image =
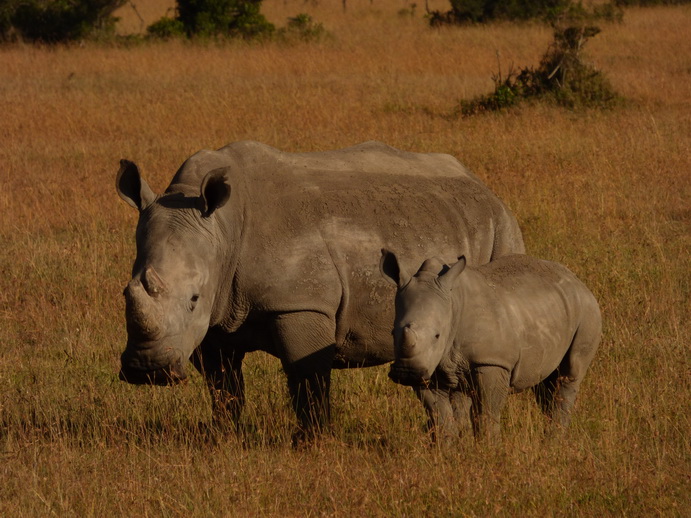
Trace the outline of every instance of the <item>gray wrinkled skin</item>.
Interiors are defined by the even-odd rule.
[[[190,359],[209,382],[216,418],[228,417],[236,423],[244,403],[243,357],[248,351],[261,350],[280,358],[287,375],[292,401],[304,433],[317,431],[329,421],[329,376],[332,368],[372,366],[394,359],[390,336],[394,290],[377,272],[381,247],[393,247],[404,252],[412,264],[431,254],[454,259],[459,247],[472,264],[482,264],[500,256],[525,250],[516,220],[503,203],[453,157],[447,155],[406,153],[373,141],[338,151],[298,154],[285,153],[256,142],[238,142],[216,151],[199,151],[179,168],[167,190],[159,197],[151,191],[134,163],[122,160],[116,183],[119,195],[140,212],[136,234],[137,254],[129,284],[125,289],[128,342],[122,357],[121,378],[129,382],[165,384],[185,379],[185,361]]]
[[[450,268],[440,259],[427,259],[414,276],[409,277],[392,252],[382,250],[380,269],[385,278],[398,286],[395,301],[394,338],[395,360],[390,369],[390,377],[394,382],[426,389],[429,418],[437,438],[454,436],[472,426],[477,437],[496,436],[500,433],[500,416],[508,394],[533,388],[539,404],[558,429],[566,429],[579,387],[598,347],[601,335],[601,316],[598,303],[587,287],[562,265],[521,255],[506,256],[478,268],[467,267],[463,256]]]

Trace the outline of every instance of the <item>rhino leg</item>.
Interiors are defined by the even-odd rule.
[[[506,369],[495,366],[480,366],[473,369],[472,379],[474,388],[473,395],[473,405],[474,427],[477,439],[492,438],[498,438],[501,432],[500,424],[501,416],[509,391],[509,373]]]
[[[561,368],[556,370],[538,385],[534,389],[536,399],[543,412],[550,420],[553,426],[558,430],[562,430],[567,428],[570,422],[571,410],[574,404],[580,384],[580,379],[575,379],[570,376]],[[555,432],[554,428],[549,432]]]
[[[428,430],[431,434],[432,441],[441,443],[459,437],[459,432],[450,398],[450,391],[447,389],[436,388],[414,387],[415,393],[423,404],[428,416]]]
[[[227,340],[223,340],[222,336],[210,330],[191,358],[193,364],[205,378],[212,399],[212,412],[214,424],[223,427],[230,424],[237,430],[241,413],[245,403],[245,397],[244,378],[242,372],[242,363],[244,356],[244,352],[228,346]]]
[[[553,425],[562,430],[569,426],[572,411],[580,385],[593,358],[600,339],[600,323],[599,318],[593,319],[593,325],[582,325],[575,334],[570,347],[560,365],[547,379],[540,383],[536,391],[537,400],[545,414],[551,418]]]
[[[557,369],[533,388],[536,400],[543,413],[551,419],[553,412],[553,408],[554,398],[559,380],[559,369]]]
[[[329,396],[331,371],[335,355],[335,323],[321,313],[309,312],[292,312],[278,315],[274,322],[274,337],[287,378],[292,404],[298,419],[299,429],[292,439],[295,444],[311,439],[326,428],[330,421],[330,405]]]
[[[465,391],[457,390],[453,390],[450,394],[451,404],[453,409],[454,417],[458,427],[459,431],[462,436],[472,431],[472,424],[473,420],[472,411],[472,399]]]

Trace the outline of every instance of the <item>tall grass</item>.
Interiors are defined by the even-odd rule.
[[[683,516],[689,505],[689,394],[691,190],[690,45],[691,10],[687,7],[628,9],[622,25],[606,25],[585,51],[629,102],[615,110],[570,112],[538,104],[502,114],[459,120],[447,116],[460,99],[490,92],[498,55],[504,66],[537,64],[552,34],[538,25],[501,25],[430,31],[422,19],[395,16],[405,1],[350,2],[344,15],[340,4],[289,2],[264,2],[271,22],[306,11],[333,33],[334,38],[313,44],[157,43],[124,48],[90,45],[53,49],[15,46],[0,48],[0,136],[0,513],[4,516],[73,515],[386,516],[589,515]],[[290,449],[293,420],[279,361],[257,352],[247,360],[248,406],[239,436],[222,433],[211,426],[208,399],[199,376],[176,388],[132,387],[117,381],[118,358],[125,342],[123,290],[134,254],[133,233],[137,215],[116,197],[113,184],[120,157],[137,161],[155,190],[163,190],[178,165],[193,152],[247,137],[292,151],[323,150],[374,138],[406,150],[454,153],[511,206],[523,227],[529,253],[568,264],[592,289],[602,304],[605,323],[603,342],[577,402],[572,428],[563,442],[542,439],[543,420],[529,394],[513,395],[505,412],[503,441],[495,447],[466,441],[449,451],[432,449],[425,434],[423,411],[409,390],[388,381],[385,367],[334,373],[334,432],[303,452]]]

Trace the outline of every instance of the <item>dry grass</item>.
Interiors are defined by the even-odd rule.
[[[276,24],[299,12],[309,12],[335,36],[322,44],[277,45],[160,43],[118,49],[94,45],[52,49],[17,46],[0,48],[1,71],[0,224],[0,514],[4,516],[72,515],[391,516],[488,516],[684,515],[689,506],[689,394],[691,190],[691,10],[687,7],[627,11],[623,25],[608,25],[588,44],[589,55],[630,102],[614,111],[572,113],[536,104],[505,114],[460,120],[445,118],[459,100],[489,91],[498,49],[503,66],[536,64],[551,36],[545,27],[504,25],[430,32],[422,19],[396,16],[404,1],[359,1],[342,13],[340,3],[265,2],[265,11]],[[585,382],[568,439],[561,443],[542,442],[542,419],[527,394],[514,397],[506,411],[504,442],[494,447],[465,443],[449,453],[430,449],[423,433],[422,411],[410,392],[387,381],[385,367],[334,374],[334,433],[311,450],[292,452],[289,439],[293,422],[278,361],[257,352],[247,364],[249,402],[241,437],[225,437],[208,430],[208,404],[199,376],[182,388],[136,388],[117,382],[118,357],[125,339],[121,293],[132,261],[135,214],[116,198],[113,185],[119,158],[137,160],[156,190],[163,189],[179,164],[193,152],[246,137],[289,150],[328,149],[375,138],[408,150],[451,152],[471,167],[512,207],[520,220],[530,253],[567,264],[581,276],[600,299],[605,317],[605,335],[597,360]],[[148,2],[149,23],[164,13],[169,2]]]

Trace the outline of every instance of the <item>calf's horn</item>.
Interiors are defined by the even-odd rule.
[[[416,335],[415,331],[408,326],[403,329],[401,345],[401,351],[404,353],[410,353],[414,350],[416,342]]]
[[[150,296],[154,297],[165,291],[165,284],[152,266],[146,266],[141,276],[141,281],[146,291]]]

